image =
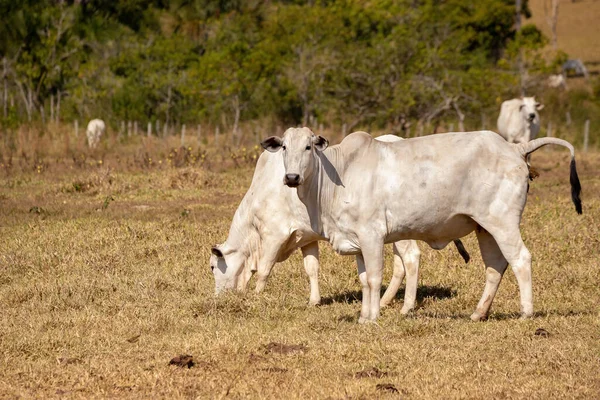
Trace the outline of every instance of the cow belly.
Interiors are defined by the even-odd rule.
[[[361,253],[360,247],[357,241],[343,235],[336,235],[329,240],[333,248],[338,254],[343,255],[355,255]]]
[[[401,227],[394,232],[386,236],[385,242],[390,243],[402,240],[421,240],[427,242],[433,249],[443,249],[449,242],[462,237],[472,232],[477,227],[477,223],[472,219],[465,215],[455,215],[445,220],[432,223],[428,223],[414,224]]]

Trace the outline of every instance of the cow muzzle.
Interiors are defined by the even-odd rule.
[[[301,184],[300,175],[298,174],[286,174],[284,178],[284,184],[288,186],[289,187],[297,187]]]
[[[528,116],[528,121],[531,122],[535,119],[535,113],[530,113]]]

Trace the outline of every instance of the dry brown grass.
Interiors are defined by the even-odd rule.
[[[513,273],[508,271],[494,304],[490,321],[473,324],[468,318],[477,303],[484,284],[483,264],[473,236],[464,241],[473,258],[466,266],[452,247],[439,252],[420,246],[423,252],[417,312],[405,318],[400,313],[402,290],[393,306],[384,310],[378,326],[357,325],[360,295],[353,258],[337,256],[323,243],[321,283],[324,306],[307,308],[308,286],[299,253],[276,267],[264,294],[229,294],[215,300],[213,279],[208,264],[210,245],[225,240],[232,216],[252,177],[251,162],[236,164],[212,148],[206,149],[214,162],[178,168],[135,161],[148,143],[138,142],[122,147],[108,143],[99,157],[71,142],[71,153],[86,156],[90,164],[77,165],[73,158],[48,150],[37,161],[46,166],[39,171],[30,156],[27,162],[15,155],[13,167],[0,169],[0,398],[227,398],[598,398],[600,394],[600,277],[600,153],[578,154],[580,175],[584,192],[584,216],[577,216],[569,199],[567,151],[539,151],[532,160],[542,175],[532,184],[523,222],[523,237],[534,257],[534,293],[536,318],[518,321],[518,292]],[[174,145],[154,141],[148,153],[161,160]],[[186,354],[194,357],[191,368],[168,365],[172,358]],[[542,327],[549,335],[534,333]]]

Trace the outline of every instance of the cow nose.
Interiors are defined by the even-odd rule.
[[[535,113],[530,113],[529,115],[529,119],[532,120],[535,118]]]
[[[285,177],[286,184],[292,186],[298,186],[300,179],[300,178],[299,174],[286,174]]]

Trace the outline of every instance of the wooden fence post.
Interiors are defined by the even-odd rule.
[[[152,132],[152,123],[150,122],[148,122],[147,129],[147,137],[150,137]]]
[[[589,131],[590,121],[588,118],[585,122],[584,127],[584,137],[583,148],[584,152],[587,152],[588,151],[589,139]]]
[[[184,123],[181,128],[181,146],[183,147],[185,144],[185,134],[186,126]]]
[[[199,123],[197,126],[197,139],[199,145],[201,141],[201,126]]]
[[[550,121],[548,122],[547,131],[547,137],[553,137],[552,126],[552,122]]]
[[[75,136],[78,137],[79,128],[78,125],[78,120],[75,120],[74,122],[74,126]]]
[[[220,131],[219,127],[218,125],[215,129],[215,137],[214,141],[215,145],[218,144],[219,137]]]

